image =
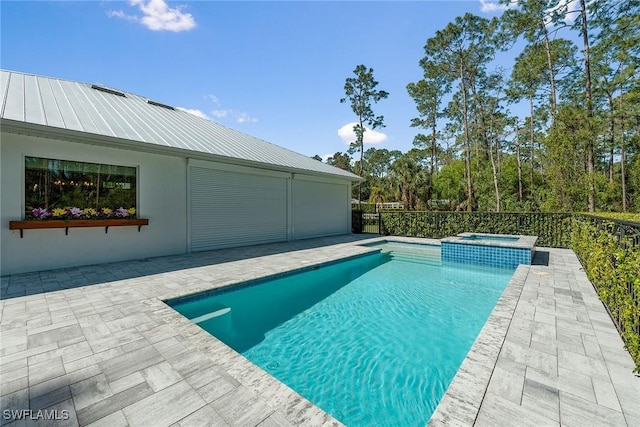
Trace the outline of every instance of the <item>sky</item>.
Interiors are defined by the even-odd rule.
[[[255,1],[183,1],[147,0],[115,1],[12,1],[0,0],[0,67],[8,70],[107,86],[173,106],[308,156],[319,155],[324,158],[337,152],[345,152],[353,138],[353,122],[357,120],[348,103],[341,104],[345,81],[360,63],[372,68],[380,89],[389,92],[389,97],[373,105],[374,114],[384,116],[385,128],[365,132],[365,149],[372,147],[408,152],[419,129],[410,127],[410,120],[417,115],[414,101],[407,94],[406,85],[423,77],[419,64],[425,42],[457,17],[469,12],[488,18],[502,14],[502,7],[493,0],[444,1]],[[518,52],[511,52],[498,61],[508,71]]]

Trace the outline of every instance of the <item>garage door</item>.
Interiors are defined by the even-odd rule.
[[[242,173],[199,167],[189,167],[190,187],[190,246],[192,251],[198,251],[228,247],[283,241],[287,241],[287,179],[283,177]]]
[[[349,221],[349,185],[344,183],[331,183],[300,179],[296,176],[293,182],[293,231],[295,239],[308,238],[320,236],[345,234],[350,232]]]

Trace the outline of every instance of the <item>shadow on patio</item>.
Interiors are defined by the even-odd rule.
[[[1,280],[0,299],[8,299],[23,296],[74,288],[139,277],[248,259],[301,250],[316,249],[322,247],[380,237],[376,234],[352,234],[345,235],[301,240],[297,241],[265,244],[252,246],[206,251],[179,255],[155,257],[134,260],[65,268],[60,269],[3,276]]]

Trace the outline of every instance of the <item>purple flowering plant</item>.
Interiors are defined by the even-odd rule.
[[[120,219],[136,217],[136,208],[132,207],[127,209],[120,207],[116,209],[112,209],[104,207],[100,209],[86,208],[84,210],[77,207],[65,208],[56,208],[49,210],[40,207],[32,209],[30,217],[26,219],[37,220],[60,219],[64,220],[83,219],[103,219],[116,218]]]

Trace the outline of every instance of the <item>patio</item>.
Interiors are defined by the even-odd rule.
[[[372,251],[357,244],[373,236],[352,235],[123,262],[2,277],[0,365],[2,410],[65,411],[70,416],[55,421],[55,425],[153,426],[231,425],[254,426],[341,425],[336,420],[166,306],[161,300]],[[519,268],[430,422],[435,425],[640,425],[640,380],[632,372],[634,366],[609,318],[575,257],[570,250],[539,248],[549,256],[537,265]],[[3,412],[1,425],[24,425],[24,421],[14,421]],[[37,425],[52,425],[52,421],[31,421]]]

